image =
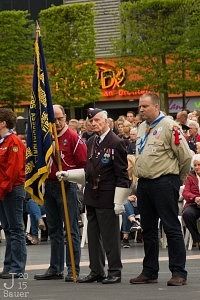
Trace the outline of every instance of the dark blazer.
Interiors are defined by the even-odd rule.
[[[115,187],[121,187],[128,188],[130,185],[130,181],[128,177],[127,168],[127,153],[124,141],[111,131],[110,130],[98,147],[96,144],[97,135],[93,136],[88,140],[87,145],[88,149],[86,169],[86,184],[84,194],[84,204],[98,208],[114,208],[114,199]]]

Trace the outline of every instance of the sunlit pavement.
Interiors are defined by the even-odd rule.
[[[166,299],[175,300],[179,299],[184,300],[200,300],[200,251],[197,250],[187,251],[188,285],[179,287],[167,287],[166,283],[169,279],[171,274],[168,269],[168,262],[167,249],[160,249],[160,268],[158,284],[138,285],[129,285],[129,279],[138,275],[141,271],[143,252],[143,244],[132,243],[131,249],[122,249],[122,258],[123,262],[122,281],[120,284],[108,285],[103,285],[100,283],[80,284],[76,283],[66,283],[62,280],[37,281],[33,279],[35,273],[41,273],[49,267],[50,246],[47,242],[42,244],[33,246],[28,246],[28,255],[26,273],[23,279],[7,280],[0,279],[0,299],[23,299],[46,300],[57,300],[61,299],[78,300],[119,299],[123,300],[130,299],[136,300],[143,299],[161,300]],[[81,268],[81,276],[89,274],[89,267],[87,246],[82,249]],[[5,248],[4,243],[0,243],[0,261],[3,262]]]

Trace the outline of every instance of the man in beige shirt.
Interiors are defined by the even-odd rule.
[[[159,253],[158,226],[158,220],[160,219],[167,237],[169,254],[169,268],[172,274],[171,278],[166,284],[170,286],[180,286],[186,284],[187,276],[187,272],[185,268],[186,255],[183,237],[180,223],[178,219],[178,206],[179,190],[180,186],[190,169],[191,157],[190,151],[186,141],[177,123],[160,112],[159,99],[156,94],[149,93],[142,96],[139,102],[139,108],[141,116],[144,121],[139,127],[136,145],[136,175],[139,179],[137,192],[138,206],[141,217],[141,223],[143,231],[144,246],[145,256],[143,262],[143,268],[142,272],[138,277],[130,279],[130,284],[155,283],[157,282],[159,267],[158,257]]]

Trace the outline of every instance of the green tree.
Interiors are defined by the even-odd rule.
[[[28,88],[27,81],[24,75],[26,74],[26,69],[25,65],[28,63],[30,64],[32,57],[32,27],[30,22],[28,13],[24,11],[1,11],[0,14],[0,71],[0,96],[1,104],[5,106],[13,108],[20,101],[29,99],[31,88]]]
[[[198,37],[194,43],[193,36],[199,30],[200,10],[199,1],[189,0],[142,0],[136,1],[125,2],[121,4],[122,34],[120,42],[121,46],[118,46],[118,53],[124,57],[124,60],[134,67],[136,80],[129,82],[126,86],[127,89],[139,88],[157,91],[163,96],[162,98],[161,108],[168,113],[168,93],[182,93],[184,96],[185,91],[197,90],[198,82],[197,70],[194,67],[198,61],[200,44]]]
[[[96,73],[95,54],[95,41],[93,4],[89,3],[83,4],[63,5],[46,9],[40,13],[40,22],[44,45],[45,52],[50,71],[50,78],[52,85],[53,102],[62,104],[66,107],[71,108],[77,106],[81,106],[87,103],[95,101],[99,99],[100,91]]]

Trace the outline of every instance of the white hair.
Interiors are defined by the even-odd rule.
[[[200,162],[200,154],[194,154],[192,158],[191,165],[192,168],[194,168],[194,162],[196,161]]]
[[[138,130],[136,127],[132,127],[130,130],[130,133],[133,134],[137,134]]]
[[[191,112],[189,113],[188,114],[188,120],[192,120],[193,113]]]
[[[199,125],[198,122],[191,120],[188,122],[188,126],[192,126],[196,128],[197,129],[199,129]]]
[[[100,117],[106,119],[108,119],[108,115],[107,111],[103,110],[104,111],[100,111],[99,113],[96,114]]]

